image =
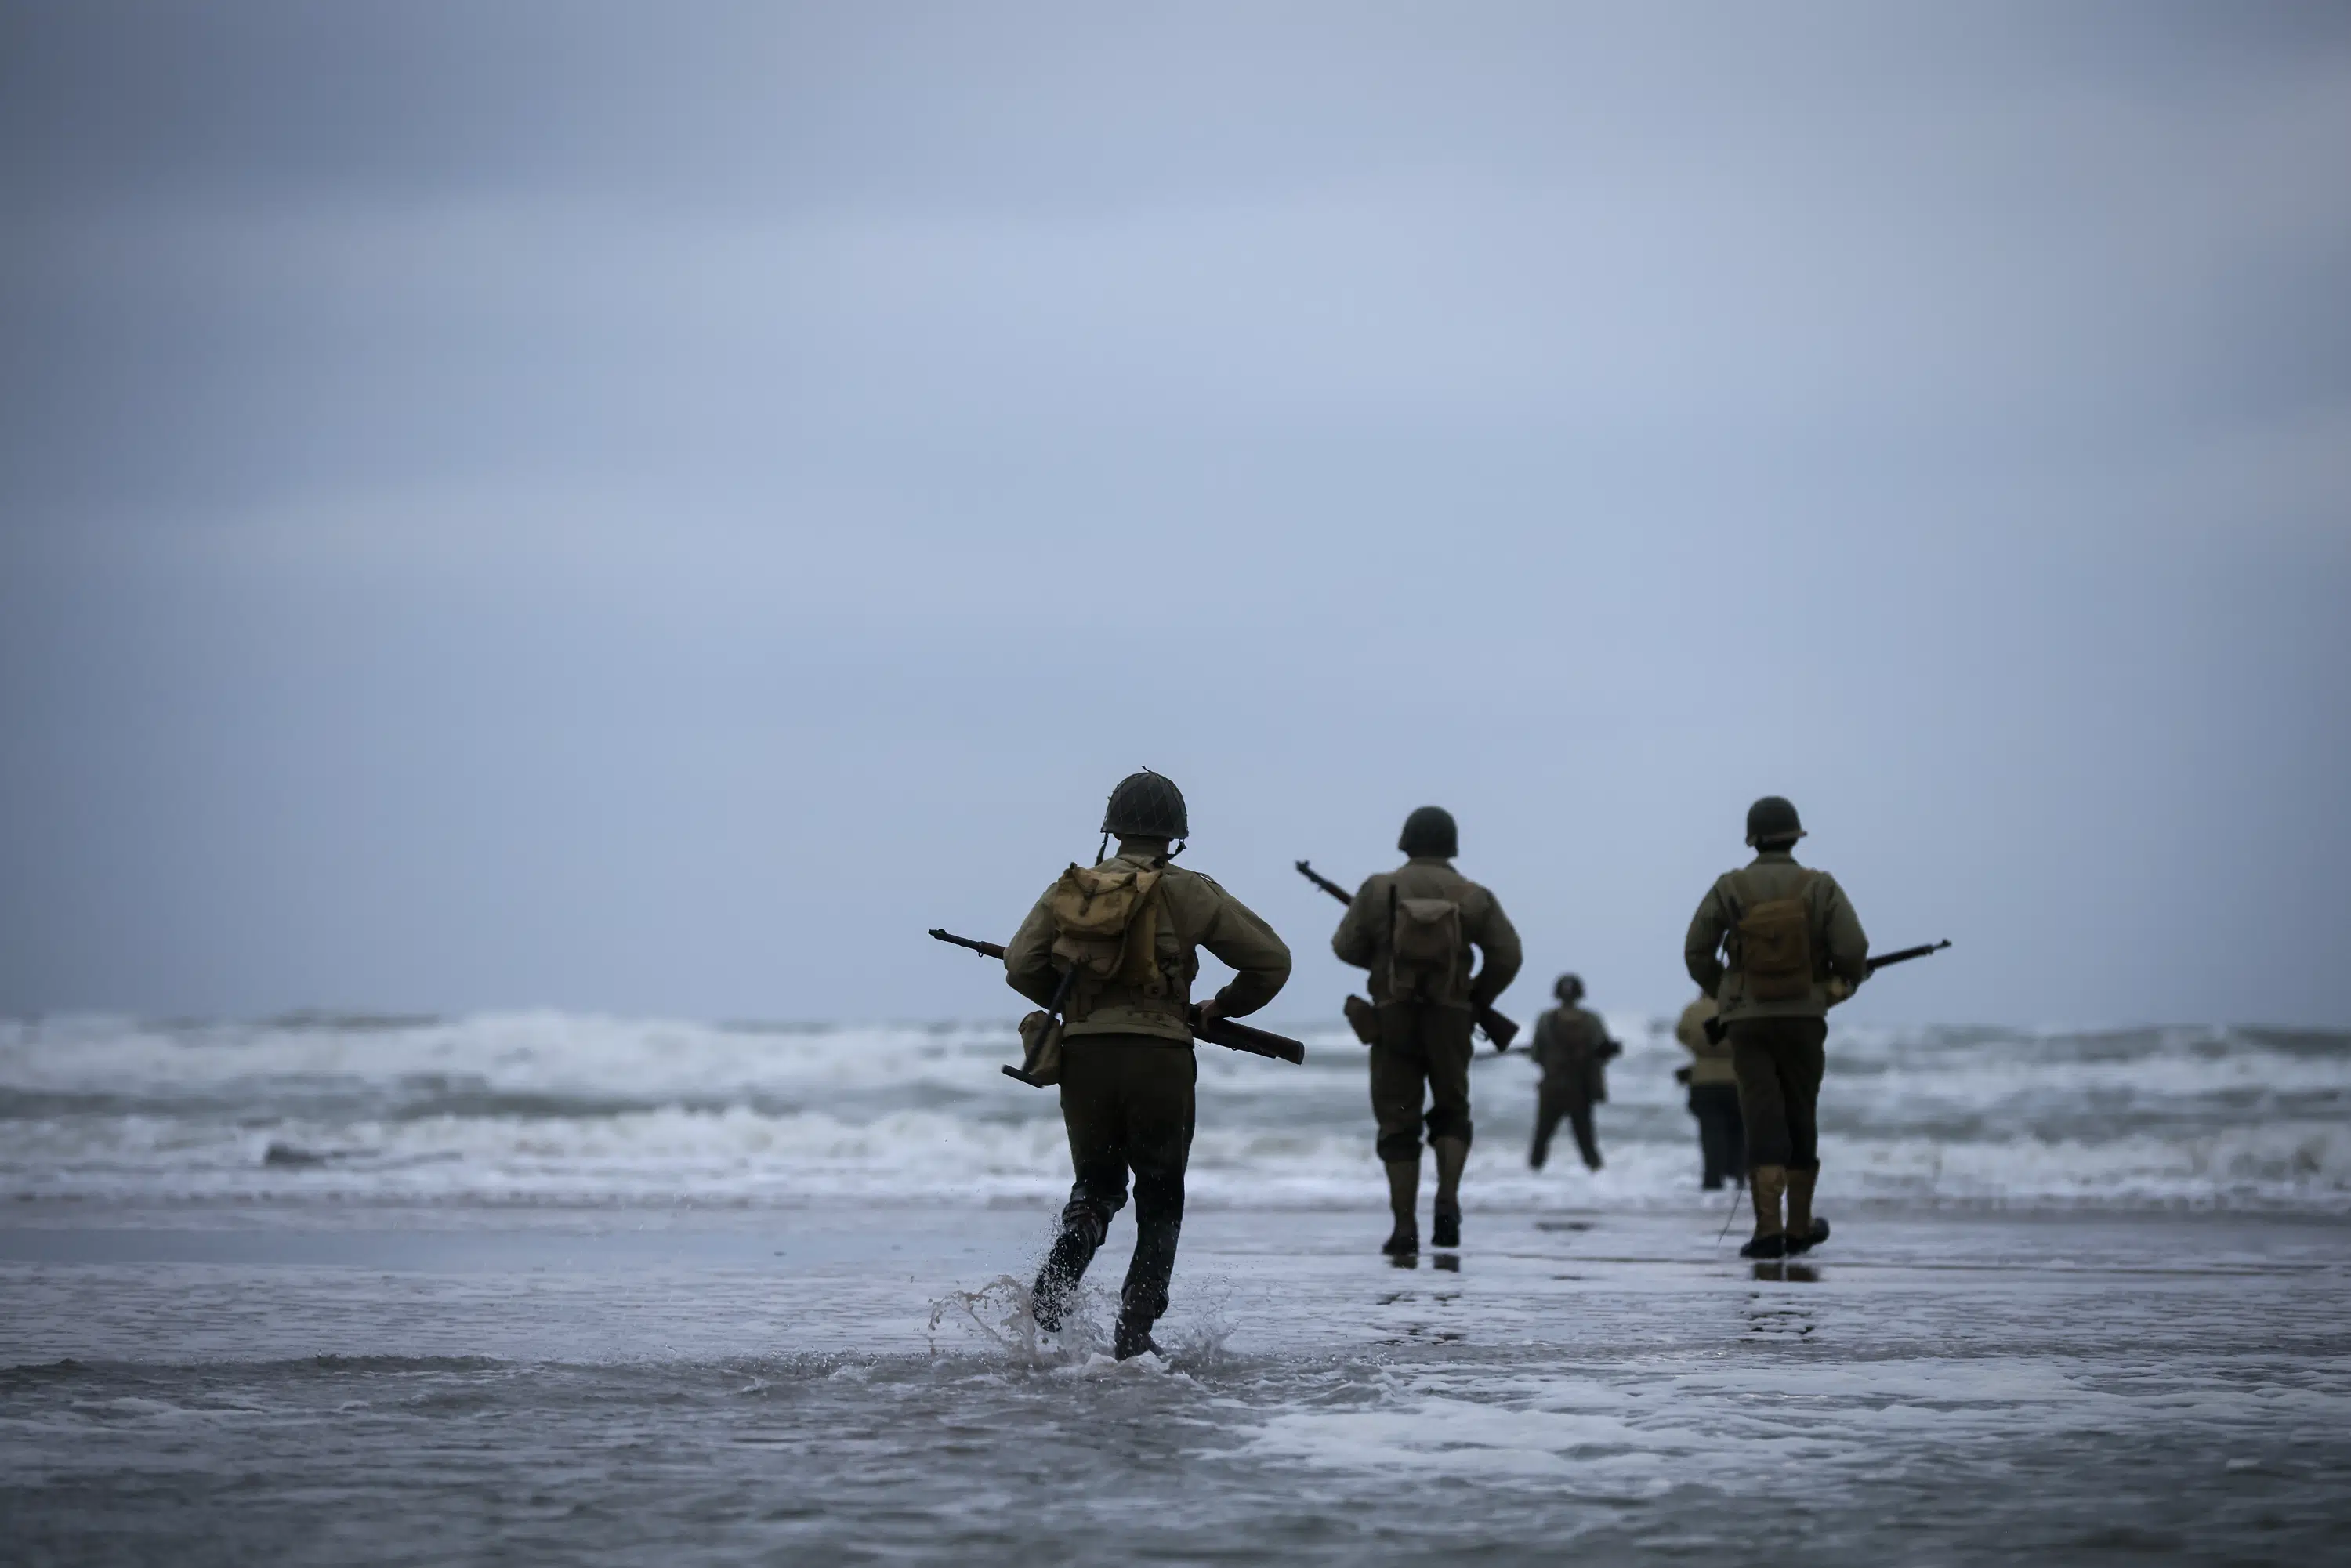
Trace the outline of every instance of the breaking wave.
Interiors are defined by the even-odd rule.
[[[160,1023],[97,1018],[0,1022],[0,1191],[13,1197],[328,1197],[495,1201],[789,1203],[829,1198],[968,1203],[1044,1200],[1067,1186],[1067,1154],[1054,1101],[995,1071],[1018,1054],[1009,1024],[737,1026],[537,1013],[442,1019],[301,1016],[241,1024]],[[1825,1192],[1844,1199],[2027,1206],[2212,1206],[2351,1211],[2351,1034],[2180,1027],[2098,1033],[1855,1029],[1834,1034],[1823,1110]],[[1361,1050],[1343,1030],[1311,1029],[1302,1070],[1204,1048],[1192,1196],[1207,1205],[1364,1205],[1379,1193]],[[1484,1205],[1687,1204],[1695,1187],[1695,1135],[1671,1073],[1683,1058],[1661,1022],[1620,1014],[1610,1020],[1628,1052],[1610,1068],[1612,1101],[1599,1112],[1605,1170],[1525,1169],[1534,1071],[1521,1053],[1480,1057],[1474,1082],[1479,1134],[1472,1168]]]

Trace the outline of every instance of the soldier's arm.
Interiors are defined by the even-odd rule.
[[[1708,996],[1717,994],[1726,970],[1719,952],[1728,926],[1721,903],[1718,884],[1710,887],[1698,905],[1685,936],[1685,959],[1687,972]]]
[[[1217,1011],[1228,1017],[1241,1017],[1261,1009],[1281,990],[1290,974],[1291,956],[1286,945],[1256,913],[1205,877],[1202,881],[1216,897],[1216,906],[1199,941],[1201,946],[1237,973],[1215,998]]]
[[[1331,942],[1334,955],[1343,962],[1359,968],[1371,969],[1375,959],[1375,890],[1384,884],[1377,875],[1364,882],[1349,904]]]
[[[1059,974],[1052,962],[1050,951],[1055,934],[1047,903],[1041,896],[1006,946],[1005,962],[1008,984],[1018,992],[1040,1006],[1050,1006],[1059,981]]]
[[[1605,1020],[1596,1012],[1586,1009],[1583,1014],[1587,1041],[1593,1059],[1597,1061],[1604,1061],[1622,1052],[1622,1045],[1609,1034]]]
[[[1523,956],[1520,937],[1489,889],[1482,902],[1484,906],[1477,928],[1469,936],[1481,952],[1482,965],[1470,984],[1470,1000],[1473,1006],[1489,1006],[1507,988],[1522,967]]]
[[[1834,976],[1845,981],[1850,988],[1856,988],[1867,976],[1867,938],[1855,913],[1834,878],[1823,873],[1822,879],[1826,884],[1823,898],[1829,969]]]

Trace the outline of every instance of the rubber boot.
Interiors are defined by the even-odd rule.
[[[1116,1321],[1113,1333],[1113,1355],[1116,1360],[1123,1362],[1144,1354],[1159,1354],[1159,1349],[1149,1332],[1152,1320],[1136,1316],[1123,1309]]]
[[[1781,1216],[1781,1199],[1788,1182],[1788,1172],[1782,1166],[1755,1166],[1749,1175],[1755,1216],[1755,1231],[1750,1240],[1740,1249],[1740,1256],[1751,1259],[1778,1259],[1785,1256],[1786,1248]]]
[[[1133,1271],[1122,1294],[1122,1307],[1114,1325],[1113,1348],[1115,1360],[1124,1361],[1146,1353],[1157,1354],[1159,1350],[1149,1332],[1155,1321],[1166,1311],[1168,1303],[1164,1273],[1137,1279]],[[1174,1226],[1165,1226],[1165,1251],[1171,1266],[1174,1251]],[[1138,1237],[1137,1252],[1138,1260],[1154,1240],[1147,1232]]]
[[[1106,1236],[1107,1223],[1088,1203],[1073,1200],[1062,1212],[1062,1227],[1032,1287],[1032,1312],[1038,1329],[1048,1333],[1060,1332],[1071,1296]]]
[[[1385,1166],[1395,1224],[1390,1237],[1383,1246],[1383,1252],[1392,1257],[1416,1254],[1419,1249],[1416,1214],[1420,1163],[1416,1155],[1413,1159],[1386,1162]]]
[[[1434,1207],[1433,1246],[1447,1248],[1460,1246],[1460,1222],[1459,1185],[1469,1150],[1468,1142],[1453,1136],[1433,1140],[1432,1146],[1437,1156],[1437,1180]]]
[[[1167,1311],[1169,1285],[1180,1235],[1181,1220],[1156,1217],[1148,1221],[1138,1220],[1135,1249],[1123,1287],[1117,1333],[1121,1336],[1131,1334],[1145,1348],[1149,1348],[1148,1328]]]
[[[1812,1213],[1813,1197],[1818,1175],[1817,1167],[1807,1169],[1790,1166],[1787,1176],[1787,1216],[1785,1232],[1785,1251],[1791,1255],[1801,1254],[1825,1241],[1831,1233],[1828,1222]]]

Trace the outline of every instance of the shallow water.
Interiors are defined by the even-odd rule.
[[[1472,1213],[1467,1249],[1404,1270],[1376,1256],[1377,1214],[1325,1210],[1212,1210],[1189,1223],[1163,1362],[1101,1359],[1107,1299],[1059,1345],[1035,1340],[1014,1283],[1043,1242],[1042,1217],[1005,1207],[696,1211],[323,1205],[124,1207],[21,1203],[0,1236],[0,1523],[22,1561],[924,1560],[1384,1561],[1467,1553],[1489,1561],[1791,1554],[1819,1562],[1997,1560],[2017,1553],[2310,1562],[2334,1550],[2351,1516],[2339,1479],[2351,1458],[2351,1230],[2334,1218],[1851,1213],[1812,1269],[1745,1266],[1715,1236],[1719,1214]],[[1123,1221],[1096,1278],[1114,1285],[1130,1228]]]
[[[534,1015],[505,1018],[157,1025],[97,1019],[0,1023],[0,1553],[21,1563],[1290,1561],[2323,1561],[2351,1526],[2351,1037],[2238,1030],[1839,1031],[1823,1102],[1823,1201],[1838,1232],[1811,1268],[1741,1265],[1727,1194],[1703,1195],[1662,1026],[1627,1017],[1600,1124],[1607,1169],[1524,1169],[1533,1074],[1520,1056],[1480,1057],[1466,1249],[1389,1266],[1359,1047],[1322,1031],[1303,1070],[1204,1051],[1200,1135],[1164,1356],[1120,1365],[1099,1355],[1133,1226],[1122,1216],[1071,1331],[1040,1343],[1021,1296],[1069,1178],[1055,1103],[994,1072],[1013,1053],[1005,1026],[776,1030]]]

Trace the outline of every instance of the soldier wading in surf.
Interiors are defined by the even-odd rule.
[[[1046,1332],[1059,1332],[1077,1285],[1125,1198],[1130,1170],[1134,1183],[1137,1241],[1121,1296],[1113,1349],[1120,1360],[1156,1349],[1148,1331],[1165,1311],[1184,1209],[1186,1168],[1194,1128],[1196,1064],[1187,1018],[1201,946],[1238,973],[1200,1011],[1233,1019],[1259,1009],[1281,989],[1291,968],[1289,949],[1264,922],[1210,878],[1171,863],[1189,831],[1186,804],[1175,783],[1147,769],[1123,779],[1110,797],[1101,831],[1119,840],[1117,853],[1089,869],[1072,864],[1039,899],[1004,951],[1008,982],[1022,995],[1050,1008],[1065,971],[1076,967],[1061,1030],[1059,1087],[1075,1178],[1060,1232],[1032,1288],[1036,1322]]]
[[[1593,1107],[1606,1099],[1605,1063],[1622,1051],[1599,1015],[1580,1006],[1586,988],[1578,975],[1561,975],[1553,988],[1560,1007],[1545,1011],[1537,1020],[1531,1052],[1541,1071],[1534,1132],[1529,1157],[1530,1167],[1539,1171],[1545,1166],[1552,1139],[1563,1117],[1570,1123],[1583,1163],[1590,1171],[1600,1171],[1604,1162],[1595,1139]]]
[[[1710,995],[1702,995],[1686,1007],[1676,1026],[1676,1039],[1692,1055],[1692,1062],[1677,1071],[1677,1080],[1687,1085],[1687,1108],[1698,1123],[1703,1190],[1719,1190],[1726,1180],[1743,1181],[1746,1172],[1745,1143],[1732,1051],[1728,1037],[1718,1040],[1708,1034],[1707,1026],[1719,1016],[1718,1005]]]
[[[1393,1257],[1413,1254],[1419,1249],[1416,1210],[1424,1123],[1437,1165],[1433,1240],[1437,1247],[1459,1246],[1459,1183],[1473,1137],[1468,1086],[1474,1008],[1490,1006],[1507,988],[1522,964],[1519,937],[1490,891],[1461,875],[1449,862],[1458,852],[1458,828],[1447,810],[1428,805],[1410,813],[1397,844],[1407,859],[1403,867],[1368,878],[1356,892],[1332,941],[1341,961],[1368,970],[1374,1016],[1370,1042],[1371,1095],[1378,1129],[1376,1148],[1387,1174],[1395,1228],[1382,1249]],[[1483,953],[1483,965],[1472,977],[1472,946]]]
[[[1857,916],[1832,875],[1798,865],[1791,852],[1803,831],[1794,805],[1781,797],[1765,797],[1748,812],[1746,841],[1758,852],[1750,864],[1718,878],[1698,905],[1686,936],[1685,961],[1691,978],[1718,1002],[1730,1045],[1747,1146],[1756,1228],[1741,1255],[1767,1259],[1805,1251],[1827,1239],[1830,1227],[1811,1211],[1818,1173],[1816,1103],[1824,1069],[1825,1010],[1860,984],[1867,973],[1866,938]]]

